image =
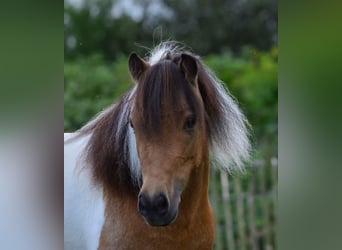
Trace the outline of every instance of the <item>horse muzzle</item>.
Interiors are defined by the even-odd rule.
[[[170,201],[166,194],[162,193],[158,193],[152,196],[147,195],[147,194],[143,192],[138,195],[138,210],[148,224],[152,226],[166,226],[173,222],[176,219],[178,211],[179,198],[175,200]]]

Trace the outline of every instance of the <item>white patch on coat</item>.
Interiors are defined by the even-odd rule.
[[[104,210],[105,206],[101,187],[95,187],[92,182],[90,167],[83,167],[84,162],[81,156],[89,138],[89,136],[85,136],[65,143],[64,148],[64,249],[69,250],[92,250],[97,249],[102,228],[104,221]],[[74,134],[64,134],[64,140],[71,138]]]

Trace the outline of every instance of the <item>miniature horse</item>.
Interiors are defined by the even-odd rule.
[[[241,167],[249,152],[248,123],[235,102],[225,90],[223,85],[195,54],[181,50],[170,42],[161,44],[154,49],[146,62],[134,53],[130,55],[128,65],[131,76],[135,83],[134,87],[123,96],[119,102],[106,109],[77,132],[65,135],[65,222],[65,249],[212,249],[214,240],[214,225],[213,214],[208,199],[208,180],[210,163],[222,168]]]

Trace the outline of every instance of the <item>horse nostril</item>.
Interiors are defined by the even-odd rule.
[[[144,216],[146,216],[148,212],[148,201],[146,197],[142,194],[140,194],[138,198],[138,209],[140,213]]]
[[[160,215],[166,214],[168,211],[169,207],[169,203],[165,195],[161,194],[160,194],[155,198],[154,203],[154,208],[156,212]]]

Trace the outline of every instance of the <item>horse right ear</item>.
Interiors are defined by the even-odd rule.
[[[135,53],[131,53],[131,54],[128,61],[129,71],[132,78],[135,82],[139,82],[140,79],[143,74],[150,66],[146,61],[141,58]]]
[[[181,56],[179,63],[179,66],[181,70],[185,75],[186,79],[192,84],[196,85],[197,83],[198,67],[196,61],[196,59],[192,56],[188,54],[183,53]]]

